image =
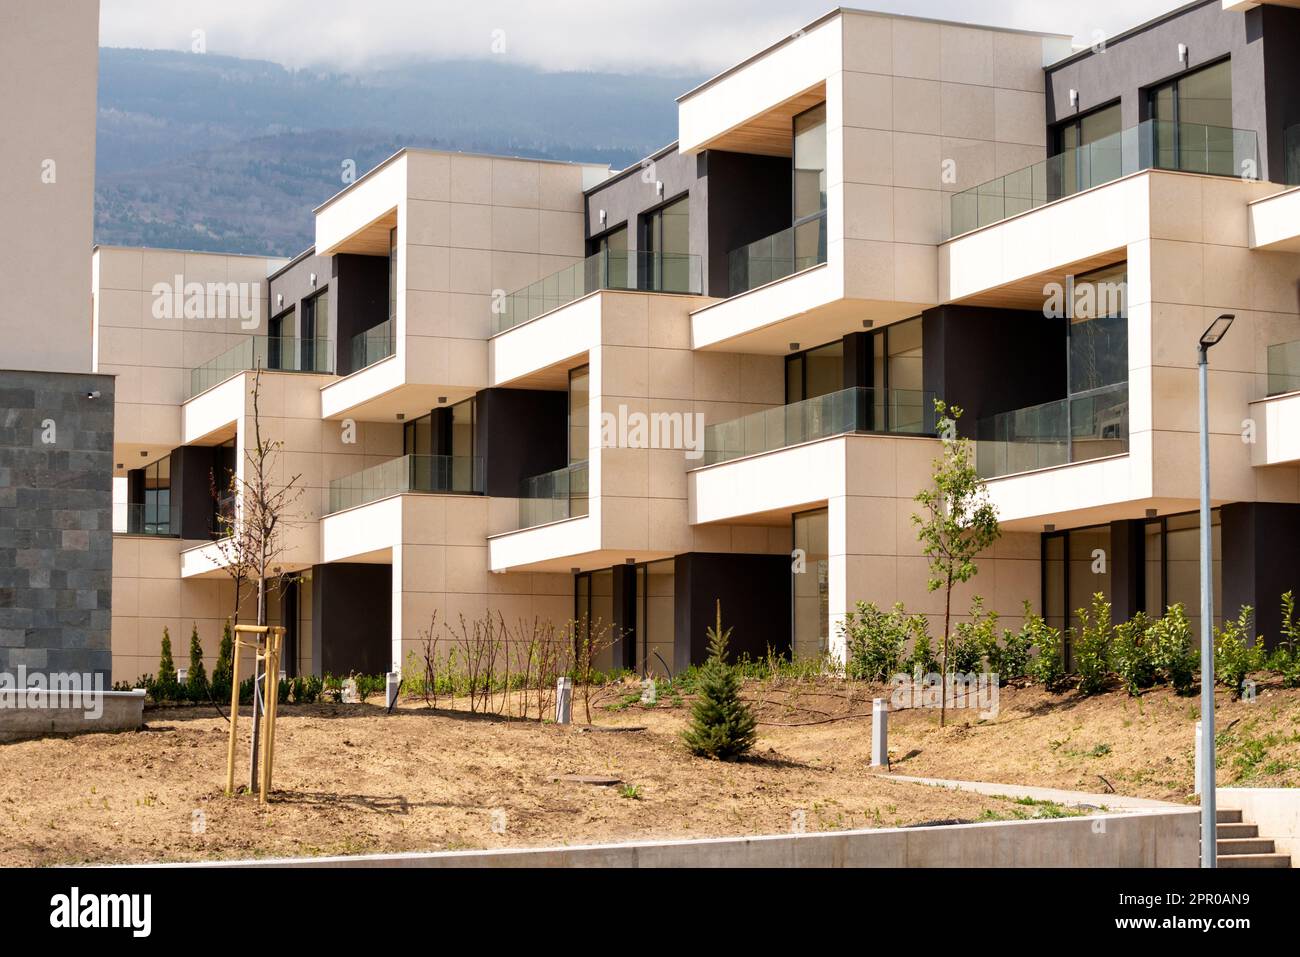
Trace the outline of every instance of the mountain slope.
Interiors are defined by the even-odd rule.
[[[343,163],[352,160],[358,176],[404,145],[627,165],[676,138],[675,96],[694,85],[698,78],[543,72],[494,60],[411,64],[361,75],[286,70],[278,64],[205,54],[103,49],[100,58],[96,223],[97,243],[170,246],[205,250],[291,255],[311,245],[311,209],[343,187]]]

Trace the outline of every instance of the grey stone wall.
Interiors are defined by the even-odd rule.
[[[102,672],[107,683],[111,673],[112,502],[114,381],[112,376],[0,370],[0,671],[13,672],[22,664],[31,672]]]

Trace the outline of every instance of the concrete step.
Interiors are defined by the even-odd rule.
[[[1222,839],[1216,841],[1217,854],[1221,857],[1225,855],[1264,854],[1273,854],[1276,850],[1274,840],[1265,838],[1240,838]]]
[[[1259,837],[1257,825],[1244,823],[1228,823],[1216,825],[1216,839],[1249,838]]]
[[[1242,823],[1242,811],[1238,810],[1216,809],[1216,823],[1222,824],[1227,823]]]
[[[1218,866],[1222,868],[1291,868],[1291,860],[1289,855],[1280,853],[1266,853],[1262,854],[1246,854],[1222,856],[1218,857]]]

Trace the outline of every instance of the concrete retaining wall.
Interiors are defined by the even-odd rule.
[[[1244,821],[1257,825],[1260,837],[1273,839],[1277,852],[1290,854],[1293,867],[1300,866],[1300,788],[1249,789],[1245,788],[1221,788],[1216,791],[1217,806],[1221,809],[1242,811]]]
[[[0,742],[61,735],[139,730],[143,725],[144,689],[129,691],[75,692],[60,694],[54,692],[10,691],[3,695],[4,702],[0,709]],[[42,701],[37,694],[44,694],[50,701]]]
[[[1197,866],[1199,811],[1191,808],[1060,819],[823,833],[494,851],[472,851],[228,862],[213,862],[212,866],[482,867],[1040,867],[1193,867]]]

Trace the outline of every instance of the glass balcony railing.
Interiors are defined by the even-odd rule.
[[[824,211],[820,216],[731,251],[728,255],[729,292],[733,296],[783,278],[827,261],[826,215]]]
[[[369,503],[392,495],[412,492],[478,494],[483,490],[482,459],[472,457],[411,454],[391,460],[330,482],[327,514]]]
[[[181,520],[179,506],[135,503],[124,504],[120,503],[114,506],[113,521],[113,532],[118,534],[141,535],[175,538],[179,538],[181,534]]]
[[[332,342],[326,338],[304,339],[289,337],[250,336],[220,355],[190,371],[189,399],[241,372],[259,369],[330,374],[333,370],[333,355]]]
[[[1300,340],[1268,346],[1267,358],[1268,368],[1267,379],[1267,396],[1276,396],[1300,390]]]
[[[587,515],[589,503],[589,482],[588,461],[581,461],[564,468],[526,479],[520,486],[518,528],[523,529]]]
[[[700,256],[639,251],[635,252],[601,252],[544,278],[505,298],[495,316],[495,332],[501,332],[561,307],[597,290],[660,292],[696,295],[702,294],[702,273]]]
[[[390,318],[376,326],[355,335],[351,341],[351,359],[350,372],[356,372],[395,354],[396,339],[394,319]]]
[[[933,394],[919,390],[877,389],[858,387],[751,414],[741,418],[705,428],[703,465],[713,464],[842,434],[858,432],[927,435],[935,434],[937,426]]]
[[[1196,124],[1149,120],[1137,125],[951,196],[951,237],[977,229],[1128,175],[1151,168],[1229,176],[1259,176],[1256,132]]]
[[[1129,416],[1128,383],[1122,382],[1067,398],[982,419],[977,425],[976,464],[980,476],[987,479],[1127,453],[1129,449]]]

